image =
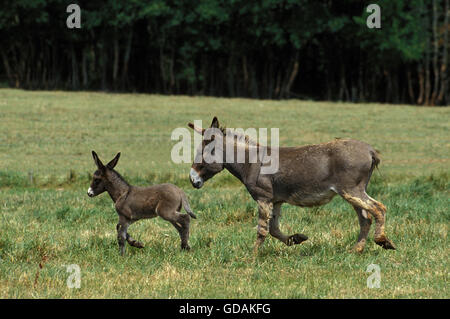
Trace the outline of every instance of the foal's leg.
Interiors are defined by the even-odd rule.
[[[278,239],[287,245],[290,246],[294,244],[299,244],[304,241],[308,239],[308,237],[302,234],[297,233],[289,236],[281,232],[279,228],[279,220],[281,213],[281,207],[282,203],[277,203],[273,205],[272,215],[269,221],[269,231],[272,236]]]
[[[189,215],[185,214],[182,214],[178,212],[175,212],[175,214],[178,214],[178,222],[175,222],[171,221],[172,225],[176,228],[179,233],[181,241],[181,249],[188,250],[190,250],[190,247],[188,243],[189,237],[189,229],[190,219]]]
[[[144,248],[144,245],[140,242],[131,237],[131,236],[127,231],[126,236],[126,240],[128,243],[130,245],[137,248]],[[119,222],[116,227],[117,231],[119,230],[120,224]],[[130,222],[129,226],[131,224]]]
[[[116,227],[117,231],[117,237],[119,248],[119,253],[123,256],[125,252],[125,241],[127,237],[127,230],[129,226],[130,222],[126,217],[119,215],[119,222]]]
[[[365,191],[354,190],[350,192],[343,191],[341,195],[344,199],[354,206],[358,207],[368,212],[375,218],[376,224],[375,235],[374,237],[375,243],[379,245],[385,249],[395,249],[395,245],[388,239],[385,233],[385,219],[386,207],[381,203],[375,200],[366,194]]]
[[[368,215],[367,211],[357,206],[353,206],[358,216],[358,218],[360,226],[360,232],[357,243],[354,247],[354,250],[359,253],[361,253],[364,249],[370,229],[372,221],[370,215]]]
[[[188,243],[189,235],[190,216],[187,214],[183,214],[177,211],[171,207],[165,207],[160,204],[156,211],[160,217],[168,221],[176,228],[179,233],[181,241],[181,249],[187,250],[191,249]]]

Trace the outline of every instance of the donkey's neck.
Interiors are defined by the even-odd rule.
[[[108,184],[106,188],[107,191],[114,203],[117,202],[118,199],[129,191],[130,186],[117,172],[113,171],[110,175],[108,179]]]
[[[244,178],[245,180],[244,164],[236,163],[224,163],[224,168],[228,170],[231,174],[240,180],[241,182],[245,184]]]
[[[228,164],[226,160],[224,162],[224,166],[229,172],[240,180],[245,185],[254,183],[257,179],[258,175],[260,171],[261,163],[259,157],[259,150],[258,145],[245,144],[239,143],[234,144],[234,161]],[[238,155],[239,151],[245,155],[244,159],[244,163],[237,162],[242,160],[242,156],[240,159]]]

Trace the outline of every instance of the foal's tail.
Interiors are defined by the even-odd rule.
[[[195,219],[197,218],[195,214],[192,211],[190,207],[189,203],[185,194],[182,190],[181,193],[182,205],[184,209],[191,217]]]

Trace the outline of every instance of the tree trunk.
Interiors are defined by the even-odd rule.
[[[431,95],[430,104],[430,105],[434,105],[436,100],[439,88],[439,77],[438,56],[439,52],[438,47],[437,23],[438,18],[437,7],[437,0],[433,0],[433,8],[432,12],[433,12],[432,18],[433,20],[432,24],[433,44],[433,66],[434,80],[433,91]]]
[[[114,49],[113,68],[113,73],[112,78],[113,76],[113,86],[114,90],[117,90],[118,86],[118,79],[119,63],[119,59],[120,53],[119,44],[118,33],[116,29],[115,28],[114,35],[114,43],[113,45]]]
[[[121,88],[124,89],[127,87],[128,77],[128,68],[129,60],[131,53],[132,42],[133,34],[133,28],[132,26],[129,32],[126,46],[125,53],[123,59],[123,63],[121,81]]]
[[[448,54],[448,46],[449,38],[448,40],[449,19],[450,11],[449,4],[449,0],[446,0],[445,3],[444,34],[444,42],[442,56],[442,61],[440,70],[441,74],[440,79],[441,77],[441,85],[439,94],[436,101],[436,104],[441,104],[444,98],[444,95],[447,89],[448,74],[446,72],[447,68]],[[450,101],[446,101],[447,104]]]
[[[288,98],[289,98],[290,91],[293,83],[295,79],[298,74],[299,66],[298,57],[299,59],[299,53],[300,52],[296,51],[292,62],[292,69],[290,73],[290,75],[283,91],[283,97]]]
[[[338,96],[339,101],[344,101],[344,95],[345,97],[345,101],[348,101],[349,99],[349,94],[346,82],[346,78],[345,67],[343,63],[341,63],[340,82],[340,88]]]
[[[249,94],[249,78],[247,64],[247,59],[246,55],[244,55],[242,60],[242,64],[244,79],[243,88],[244,86],[244,96],[246,96],[246,98]]]
[[[430,103],[431,84],[430,79],[430,60],[429,45],[429,41],[427,41],[427,45],[426,48],[427,50],[425,58],[425,96],[424,105],[429,105]]]
[[[88,87],[88,77],[87,64],[87,60],[88,56],[87,53],[87,49],[85,49],[83,50],[82,63],[82,85],[84,89],[87,89]]]
[[[79,83],[78,66],[75,49],[73,43],[71,45],[71,52],[72,70],[72,89],[77,90],[79,89]]]
[[[160,50],[160,69],[162,81],[163,93],[167,93],[166,80],[166,75],[164,61],[164,55],[163,48],[161,45]]]
[[[413,104],[415,103],[414,90],[413,91],[412,78],[411,72],[408,67],[407,74],[407,78],[408,92],[410,103]]]
[[[365,99],[365,94],[363,78],[363,67],[361,55],[360,56],[359,63],[358,82],[358,89],[359,93],[358,102],[363,102]]]
[[[274,92],[274,96],[275,98],[279,98],[281,87],[281,71],[278,71],[277,74],[276,86]]]
[[[0,49],[5,70],[6,70],[7,75],[9,83],[9,85],[13,85],[14,81],[12,74],[10,65],[6,54],[3,49]]]
[[[169,68],[169,74],[170,78],[169,89],[170,94],[174,94],[175,82],[174,65],[174,61],[175,55],[173,47],[172,46],[171,52]]]
[[[419,63],[418,68],[419,93],[418,97],[417,102],[418,105],[422,105],[424,100],[424,94],[425,90],[424,85],[424,65]]]
[[[107,45],[105,37],[105,35],[103,41],[101,48],[100,61],[102,75],[101,80],[102,90],[107,92],[108,88],[107,69],[108,56],[107,51]]]
[[[235,96],[235,92],[234,85],[235,84],[233,70],[233,66],[234,60],[233,53],[230,53],[229,59],[228,60],[227,71],[227,75],[228,93],[229,97],[233,97]]]

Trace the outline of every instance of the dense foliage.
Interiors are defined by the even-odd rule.
[[[81,11],[81,29],[70,29],[66,27],[67,6],[76,1],[52,0],[17,0],[3,2],[0,6],[0,78],[10,86],[32,89],[48,89],[99,90],[263,98],[308,98],[325,100],[366,101],[431,105],[447,105],[450,100],[447,63],[448,59],[449,0],[385,0],[371,1],[349,0],[260,0],[256,1],[236,0],[158,0],[146,1],[132,0],[78,1]],[[366,26],[367,6],[374,1],[381,7],[381,29],[370,29]]]

